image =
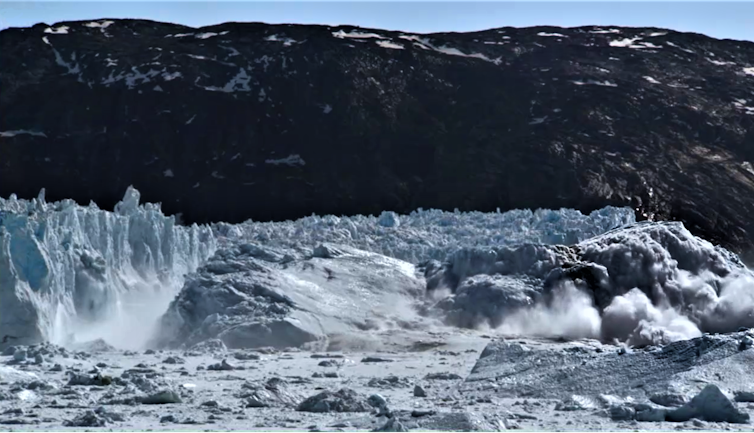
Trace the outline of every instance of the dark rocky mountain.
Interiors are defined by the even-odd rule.
[[[419,207],[470,210],[572,207],[587,211],[607,205],[632,205],[641,218],[681,219],[694,233],[740,252],[748,252],[754,232],[754,44],[652,28],[583,27],[579,28],[503,28],[473,33],[418,34],[347,27],[228,23],[199,29],[142,20],[102,20],[8,29],[0,34],[0,195],[33,196],[44,186],[48,199],[72,198],[110,208],[129,185],[137,186],[147,201],[160,201],[167,213],[180,213],[190,222],[290,219],[314,213],[353,214],[393,210],[406,213]]]

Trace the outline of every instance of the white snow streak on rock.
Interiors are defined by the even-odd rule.
[[[105,29],[111,25],[114,24],[114,21],[106,20],[98,22],[96,22],[96,21],[83,24],[85,27]]]
[[[251,91],[249,84],[251,77],[247,73],[244,68],[240,68],[239,72],[232,78],[230,82],[226,84],[225,89],[226,92],[233,91]]]
[[[71,53],[70,59],[70,63],[65,60],[58,50],[54,48],[51,44],[48,44],[53,51],[55,58],[57,64],[62,67],[66,68],[68,71],[66,75],[78,74],[78,81],[83,82],[81,70],[79,65],[76,61],[76,52]]]
[[[647,81],[653,84],[661,84],[661,82],[660,82],[654,78],[650,76],[644,76],[643,78]]]
[[[743,73],[745,74],[754,76],[754,67],[746,67],[748,68],[743,68]]]
[[[198,39],[207,39],[219,35],[216,33],[211,32],[207,32],[205,33],[200,33],[195,35],[195,38]]]
[[[643,38],[637,37],[632,38],[626,38],[619,40],[614,40],[609,42],[609,45],[613,47],[617,47],[639,49],[648,49],[646,48],[655,49],[662,48],[661,46],[655,45],[649,42],[638,42]]]
[[[109,77],[102,81],[102,84],[112,84],[120,81],[124,81],[129,89],[133,89],[139,84],[145,84],[151,82],[153,78],[162,74],[164,79],[165,75],[164,71],[158,71],[150,68],[147,72],[144,73],[139,71],[137,67],[132,67],[131,72],[127,73],[122,72],[117,75],[114,75],[114,71],[111,71]]]
[[[637,38],[626,38],[619,40],[614,40],[609,42],[609,45],[613,47],[628,47],[634,44],[634,42],[641,39],[642,38],[635,37]]]
[[[51,28],[49,27],[44,30],[44,33],[55,34],[68,34],[69,27],[64,25],[56,28]]]
[[[171,81],[182,76],[181,72],[172,72],[171,73],[165,72],[162,73],[161,77],[162,77],[164,81]]]
[[[224,46],[221,45],[220,47],[231,52],[226,56],[230,57],[240,55],[240,52],[236,49],[234,47]]]
[[[528,124],[533,125],[541,124],[545,122],[548,116],[544,116],[544,117],[535,118]]]
[[[285,165],[294,166],[298,165],[303,166],[305,165],[305,161],[301,157],[300,155],[296,154],[292,154],[285,158],[279,159],[265,159],[265,163],[273,165]]]
[[[501,58],[491,59],[484,55],[485,54],[477,53],[467,54],[455,48],[446,46],[435,46],[426,38],[421,38],[415,35],[401,35],[399,38],[412,41],[422,48],[429,50],[433,50],[442,54],[458,56],[462,57],[475,58],[497,64],[501,64]]]
[[[379,40],[375,42],[378,46],[389,49],[404,49],[404,46],[390,41],[380,40]]]
[[[0,131],[0,137],[7,138],[14,137],[18,135],[29,135],[47,138],[46,134],[43,132],[34,131],[30,130],[14,130],[10,131]]]
[[[751,174],[754,175],[754,166],[748,161],[746,161],[742,163],[742,168]],[[752,114],[754,114],[754,108],[752,108]]]
[[[573,80],[571,81],[572,83],[580,86],[587,85],[594,85],[606,87],[617,87],[617,84],[611,82],[606,80],[607,81],[603,81],[591,80],[592,79],[584,81],[578,80]]]
[[[239,72],[227,83],[222,88],[213,86],[199,86],[207,90],[212,91],[216,91],[228,93],[232,93],[238,91],[248,92],[252,90],[249,85],[251,78],[247,73],[244,68],[240,68]]]
[[[713,64],[720,66],[728,66],[730,65],[735,66],[736,64],[735,62],[723,61],[707,58],[705,58],[707,61]]]
[[[96,22],[96,21],[83,24],[83,26],[90,28],[99,28],[100,32],[105,36],[107,37],[111,37],[106,31],[106,30],[110,25],[114,24],[114,21],[106,20],[100,22]]]
[[[386,37],[375,33],[367,33],[355,31],[356,30],[346,33],[342,30],[336,32],[332,32],[332,36],[341,39],[349,38],[356,39],[367,39],[371,38],[384,39],[390,39]]]
[[[744,111],[747,114],[754,114],[754,107],[747,106],[748,101],[743,99],[738,99],[733,102],[733,105],[737,108]]]
[[[288,47],[295,43],[299,43],[299,42],[291,38],[286,37],[284,36],[272,35],[264,38],[265,41],[274,42],[282,42],[284,46]]]
[[[662,47],[663,46],[656,45],[650,42],[649,42],[643,41],[645,42],[640,42],[637,44],[629,46],[629,48],[636,49],[661,49]]]
[[[685,52],[692,54],[696,54],[696,52],[692,50],[681,47],[674,43],[669,41],[665,41],[668,46],[671,46]]]
[[[539,32],[538,34],[537,32],[537,36],[546,37],[556,37],[567,38],[568,36],[562,34],[556,33]]]

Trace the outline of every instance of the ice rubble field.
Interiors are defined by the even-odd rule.
[[[379,217],[371,216],[340,217],[334,216],[312,216],[294,221],[267,223],[249,222],[237,225],[217,224],[215,232],[270,246],[294,248],[309,248],[324,242],[343,244],[417,264],[428,259],[443,260],[451,253],[463,248],[501,246],[528,243],[555,244],[572,244],[620,226],[635,222],[634,212],[629,208],[606,207],[586,215],[573,209],[549,210],[514,210],[502,213],[462,212],[448,212],[437,210],[419,210],[407,215],[398,215],[393,212],[383,212]]]

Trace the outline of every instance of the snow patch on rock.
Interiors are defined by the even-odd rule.
[[[283,43],[283,46],[289,47],[295,43],[299,43],[299,41],[297,41],[291,38],[290,38],[276,34],[265,37],[264,40],[270,42],[279,42]]]
[[[265,162],[266,164],[277,165],[300,166],[306,165],[306,163],[300,155],[296,154],[292,154],[287,157],[278,159],[266,159]]]
[[[382,40],[379,40],[375,43],[379,46],[383,48],[392,49],[396,49],[403,50],[405,47],[402,45],[394,42]]]
[[[47,136],[44,132],[29,130],[14,130],[10,131],[0,131],[0,138],[9,138],[14,137],[20,135],[28,135],[40,137],[47,138]]]
[[[96,21],[90,22],[83,24],[83,26],[91,28],[96,28],[105,29],[109,27],[110,25],[114,24],[114,21],[108,20],[104,20],[102,21]]]
[[[343,39],[349,38],[350,39],[368,39],[372,38],[383,39],[388,39],[387,37],[374,33],[369,33],[361,32],[353,30],[348,33],[342,30],[336,32],[332,32],[332,36],[336,38]]]
[[[70,28],[67,26],[64,25],[54,28],[49,27],[44,30],[44,33],[53,34],[68,34],[68,32]]]

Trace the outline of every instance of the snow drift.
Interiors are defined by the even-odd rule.
[[[105,339],[112,344],[121,347],[138,347],[146,340],[156,320],[182,285],[184,275],[194,270],[215,251],[216,243],[209,227],[177,227],[173,218],[162,215],[159,205],[147,204],[139,206],[139,192],[130,187],[114,212],[101,211],[94,203],[85,208],[69,200],[46,204],[43,191],[34,200],[0,199],[0,333],[7,338],[6,344],[27,344],[46,341],[62,344],[75,340]]]

